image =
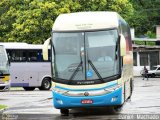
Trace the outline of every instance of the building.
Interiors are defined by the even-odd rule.
[[[140,72],[142,71],[144,66],[146,66],[150,71],[150,69],[154,69],[153,67],[160,64],[160,26],[157,26],[156,29],[156,34],[157,38],[156,39],[140,38],[135,38],[134,35],[134,30],[131,30],[132,36],[133,49],[134,67],[134,76],[140,76]]]

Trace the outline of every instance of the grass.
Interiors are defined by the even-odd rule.
[[[0,105],[0,110],[6,108],[8,106],[2,105]]]
[[[10,90],[25,90],[21,87],[10,87]]]

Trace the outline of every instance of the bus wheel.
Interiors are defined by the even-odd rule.
[[[40,86],[39,89],[41,90],[49,90],[51,88],[52,84],[50,79],[48,78],[44,78],[42,82],[41,88]]]
[[[133,83],[131,79],[130,82],[130,97],[129,95],[128,99],[131,99],[132,94],[133,90]]]
[[[69,110],[67,109],[60,109],[60,112],[62,116],[68,116],[69,114]]]
[[[34,87],[24,87],[23,86],[24,90],[28,91],[32,91],[36,88]]]
[[[114,107],[113,106],[113,110],[114,112],[112,113],[116,113],[114,114],[121,112],[121,111],[123,107],[123,103],[122,105],[118,105]]]

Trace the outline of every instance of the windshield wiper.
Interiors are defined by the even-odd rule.
[[[88,63],[90,64],[94,71],[102,82],[105,83],[105,82],[96,68],[93,64],[91,60],[88,59]]]
[[[73,79],[79,70],[79,67],[82,66],[83,63],[82,60],[74,71],[69,80],[69,82]]]

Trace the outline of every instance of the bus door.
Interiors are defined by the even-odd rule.
[[[27,81],[29,80],[24,79],[27,77],[24,77],[28,74],[26,68],[26,63],[17,63],[13,62],[12,61],[10,70],[11,74],[11,86],[13,87],[24,86],[28,86],[29,85]]]
[[[29,85],[28,82],[27,78],[26,80],[25,77],[28,73],[27,72],[27,66],[28,68],[27,64],[26,51],[24,50],[20,50],[16,49],[18,50],[7,50],[8,53],[11,61],[11,65],[10,69],[11,75],[11,86],[14,87],[23,86],[25,87]]]
[[[28,60],[27,65],[27,74],[26,79],[27,77],[27,81],[29,84],[29,86],[38,86],[36,85],[40,86],[41,80],[39,82],[38,76],[39,78],[39,70],[40,72],[42,68],[41,67],[41,63],[40,63],[42,58],[41,55],[41,54],[40,50],[31,50],[33,49],[27,51],[28,55],[27,54],[28,58],[27,56]]]

